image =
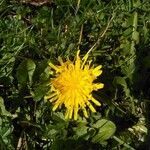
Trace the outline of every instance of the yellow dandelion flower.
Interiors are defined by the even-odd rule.
[[[63,62],[61,58],[57,58],[60,64],[61,65],[57,66],[51,63],[49,63],[49,65],[53,70],[54,68],[55,76],[51,81],[51,90],[52,94],[45,96],[45,99],[49,99],[54,105],[53,107],[53,111],[55,111],[58,107],[60,108],[63,104],[66,109],[65,116],[66,119],[70,118],[68,119],[74,118],[74,120],[77,120],[79,110],[82,110],[85,117],[88,117],[87,108],[88,107],[92,112],[96,112],[95,107],[94,109],[93,104],[100,106],[100,102],[95,99],[92,95],[92,91],[100,89],[104,87],[104,84],[100,83],[93,83],[93,82],[102,72],[101,68],[103,67],[100,65],[94,68],[94,66],[91,66],[91,61],[87,62],[88,57],[88,53],[81,59],[79,56],[79,51],[78,51],[74,62],[73,62],[69,60],[65,62]]]

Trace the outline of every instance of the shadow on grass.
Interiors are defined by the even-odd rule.
[[[148,129],[148,134],[146,138],[144,143],[143,143],[139,146],[138,150],[149,150],[150,148],[150,132],[149,128],[150,122],[150,88],[150,47],[146,46],[148,47],[140,48],[138,48],[137,51],[136,65],[136,69],[134,75],[134,85],[133,83],[134,90],[133,92],[135,97],[141,102],[144,103],[146,109],[144,110],[142,110],[145,116],[146,120],[146,126]]]

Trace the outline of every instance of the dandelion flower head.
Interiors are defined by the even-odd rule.
[[[65,118],[68,119],[74,118],[72,119],[77,120],[79,111],[82,111],[84,116],[87,118],[88,116],[88,110],[91,110],[92,112],[96,112],[95,107],[94,109],[93,104],[99,106],[101,105],[99,101],[95,99],[92,95],[92,91],[95,91],[104,87],[104,84],[100,83],[94,83],[94,81],[102,72],[101,68],[103,67],[100,65],[96,67],[95,67],[90,63],[93,61],[87,61],[88,59],[89,54],[88,53],[81,59],[79,55],[80,51],[77,51],[77,54],[74,61],[67,60],[65,63],[59,56],[58,60],[60,64],[61,65],[55,65],[49,62],[49,66],[54,70],[55,77],[51,79],[51,94],[45,96],[45,99],[49,99],[53,104],[53,111],[54,111],[59,108],[64,107],[65,107]]]

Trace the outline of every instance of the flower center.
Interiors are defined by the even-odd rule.
[[[73,72],[68,72],[66,71],[62,73],[55,79],[53,83],[54,87],[62,93],[69,91],[72,91],[77,90],[77,91],[84,88],[84,85],[85,87],[87,83],[85,82],[83,74],[83,70],[81,70],[78,72],[77,72],[74,70],[71,71]]]

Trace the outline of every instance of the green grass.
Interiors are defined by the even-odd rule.
[[[90,150],[101,149],[117,150],[136,149],[148,149],[150,146],[148,142],[150,138],[148,129],[150,121],[149,101],[150,90],[149,86],[150,82],[150,19],[150,7],[149,0],[91,0],[93,1],[81,0],[76,1],[68,0],[55,0],[53,4],[49,6],[33,6],[29,4],[20,3],[14,0],[1,0],[0,5],[0,100],[0,150],[10,150],[18,148],[21,149],[27,149],[31,150],[36,149],[68,150],[73,149],[77,150],[86,149]],[[94,65],[103,65],[103,73],[99,80],[106,85],[103,90],[92,93],[102,104],[102,107],[97,108],[97,113],[93,114],[87,119],[80,117],[78,121],[64,121],[63,110],[52,112],[52,104],[44,101],[44,97],[49,88],[47,85],[51,76],[48,66],[49,61],[56,63],[59,55],[64,59],[70,58],[71,59],[75,56],[78,49],[82,50],[80,55],[84,55],[90,49],[90,58],[94,61]]]

